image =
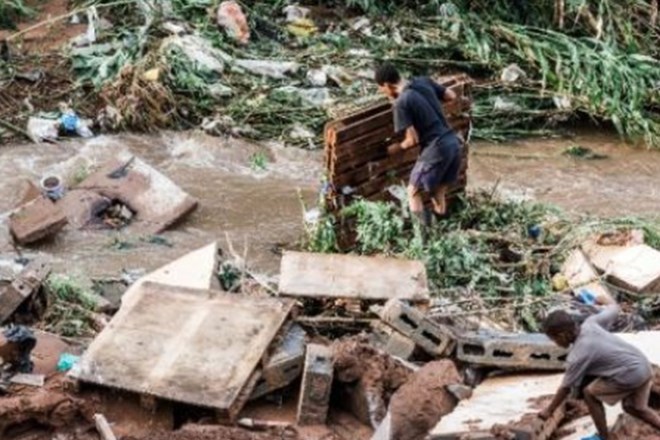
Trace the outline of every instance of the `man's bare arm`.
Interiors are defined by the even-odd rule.
[[[388,154],[395,154],[407,149],[412,148],[418,144],[418,136],[416,131],[413,126],[406,129],[404,140],[400,143],[391,144],[388,148]]]
[[[451,102],[457,99],[457,95],[456,94],[453,90],[449,89],[445,89],[443,100],[445,102]]]
[[[557,409],[566,399],[570,393],[570,388],[561,386],[556,393],[552,401],[548,407],[544,410],[539,413],[539,417],[544,420],[548,420]]]

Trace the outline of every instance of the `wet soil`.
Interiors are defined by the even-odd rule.
[[[429,362],[419,370],[394,394],[390,403],[391,423],[391,437],[400,440],[420,440],[425,438],[428,433],[440,420],[443,416],[452,412],[458,403],[457,399],[444,388],[449,385],[463,382],[453,362],[448,360]]]

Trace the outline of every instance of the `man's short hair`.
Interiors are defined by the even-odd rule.
[[[560,333],[564,331],[571,330],[575,328],[576,323],[570,314],[564,310],[557,310],[550,313],[546,318],[544,322],[543,327],[545,333],[555,335]]]
[[[384,63],[376,69],[375,76],[375,80],[378,85],[391,84],[398,84],[401,80],[401,76],[399,72],[395,66],[390,63]]]

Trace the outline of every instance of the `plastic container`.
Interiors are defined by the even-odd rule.
[[[43,178],[40,183],[41,189],[44,194],[49,198],[54,201],[61,199],[64,195],[65,190],[61,177],[51,175]]]

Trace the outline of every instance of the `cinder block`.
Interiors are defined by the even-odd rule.
[[[333,377],[333,361],[331,348],[326,346],[315,344],[309,344],[306,351],[305,362],[299,401],[298,408],[298,424],[302,426],[317,425],[325,424],[327,416],[332,385]]]
[[[0,290],[0,323],[2,323],[11,317],[16,310],[28,297],[37,292],[50,272],[50,266],[42,261],[34,261],[25,268],[16,278],[11,284]]]
[[[567,351],[555,344],[543,334],[508,334],[486,333],[474,333],[461,336],[458,341],[457,356],[459,360],[473,364],[504,368],[513,368],[541,370],[564,370]]]
[[[285,387],[290,384],[302,374],[303,366],[305,355],[305,342],[306,334],[302,327],[296,324],[290,327],[274,350],[272,355],[264,367],[255,387],[250,397],[251,401],[272,392]]]
[[[392,356],[400,358],[405,360],[409,360],[413,354],[416,347],[415,342],[411,339],[398,332],[391,327],[379,321],[376,321],[371,324],[372,329],[371,338],[371,343]]]
[[[449,356],[455,347],[455,337],[452,330],[448,327],[437,323],[429,319],[420,311],[396,299],[389,301],[381,311],[380,316],[383,321],[396,330],[411,339],[420,347],[433,356]]]

